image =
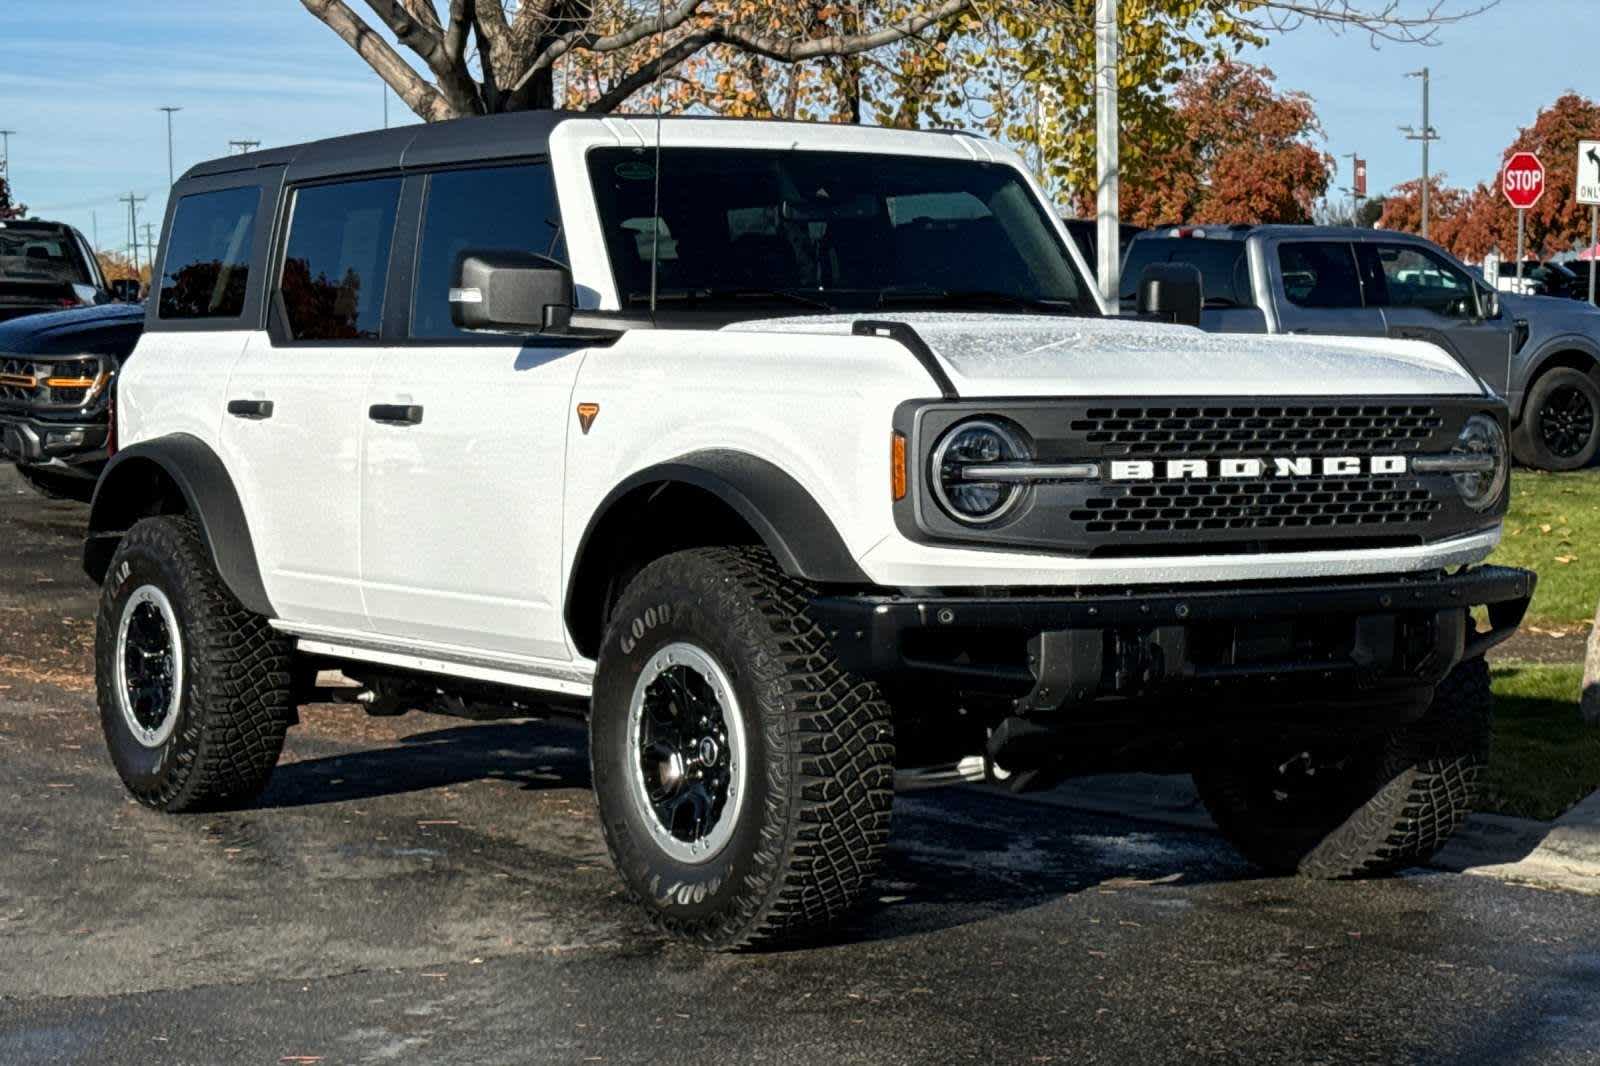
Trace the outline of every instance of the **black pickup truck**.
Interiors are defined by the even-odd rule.
[[[138,304],[112,303],[74,310],[32,315],[0,323],[0,458],[14,462],[25,480],[45,494],[88,501],[108,454],[108,405],[118,369],[135,345],[143,329],[144,307]]]
[[[87,241],[76,229],[63,223],[29,219],[0,221],[0,322],[37,313],[105,304],[114,298]]]

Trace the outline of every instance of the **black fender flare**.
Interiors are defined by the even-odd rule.
[[[1518,394],[1517,410],[1513,412],[1515,421],[1521,421],[1523,403],[1534,381],[1548,370],[1552,364],[1563,365],[1562,357],[1569,353],[1575,353],[1587,357],[1591,362],[1589,373],[1594,377],[1600,370],[1600,344],[1586,335],[1571,332],[1544,339],[1535,352],[1528,357],[1524,368],[1515,374],[1519,379],[1520,388],[1513,391]]]
[[[224,463],[205,442],[190,434],[179,433],[141,442],[118,451],[101,473],[92,499],[84,552],[84,571],[97,583],[102,583],[119,540],[139,519],[163,512],[159,500],[150,498],[151,477],[157,470],[176,487],[182,498],[183,510],[193,518],[223,582],[248,610],[270,618],[276,617],[263,583],[252,538],[238,491]]]
[[[575,552],[567,581],[563,614],[571,631],[575,623],[574,609],[585,586],[587,552],[618,503],[643,490],[682,484],[708,492],[724,503],[748,525],[787,574],[822,584],[871,585],[824,509],[798,481],[774,463],[746,453],[727,450],[703,450],[646,468],[627,477],[610,491],[592,513]]]

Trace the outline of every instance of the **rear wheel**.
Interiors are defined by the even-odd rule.
[[[113,763],[129,792],[144,805],[170,812],[227,807],[251,802],[265,786],[278,758],[292,713],[289,641],[236,601],[216,572],[209,553],[191,521],[180,516],[142,519],[123,537],[113,557],[102,590],[96,630],[96,675],[102,726]]]
[[[603,642],[596,678],[591,731],[591,762],[604,833],[616,866],[630,892],[667,932],[714,948],[739,948],[797,939],[849,912],[869,884],[887,841],[893,786],[893,750],[889,710],[873,685],[842,672],[827,639],[807,613],[807,586],[784,575],[764,550],[714,547],[676,553],[646,566],[625,590]]]
[[[1488,756],[1492,705],[1488,667],[1481,658],[1462,663],[1440,684],[1428,713],[1419,721],[1354,745],[1306,749],[1298,745],[1243,751],[1194,772],[1198,792],[1221,830],[1246,858],[1270,871],[1320,878],[1340,878],[1382,875],[1427,861],[1451,836],[1470,812]]]
[[[1600,451],[1600,386],[1587,374],[1575,369],[1559,367],[1544,374],[1535,381],[1527,396],[1521,421],[1512,433],[1513,450],[1518,461],[1527,466],[1547,470],[1576,470],[1589,465]]]

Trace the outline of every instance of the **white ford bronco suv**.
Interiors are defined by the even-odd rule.
[[[975,766],[1021,790],[1074,774],[1131,769],[1192,773],[1224,834],[1265,868],[1329,877],[1384,872],[1422,861],[1460,824],[1487,753],[1490,705],[1484,651],[1515,630],[1533,589],[1532,574],[1478,565],[1496,544],[1508,492],[1505,405],[1438,348],[1410,341],[1217,336],[1165,320],[1199,308],[1198,278],[1153,271],[1137,320],[1108,318],[1056,214],[1013,153],[962,134],[688,118],[638,119],[526,113],[383,131],[211,161],[183,176],[168,209],[146,329],[118,384],[114,454],[93,500],[84,563],[103,588],[97,631],[98,700],[112,760],[135,798],[165,812],[248,803],[261,792],[319,672],[335,667],[359,684],[369,711],[586,715],[602,827],[621,879],[666,930],[716,948],[787,940],[840,916],[863,894],[885,850],[897,767]]]

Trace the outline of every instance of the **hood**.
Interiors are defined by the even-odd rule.
[[[77,354],[81,351],[93,351],[108,354],[124,354],[132,348],[143,328],[145,309],[141,304],[109,303],[97,306],[35,314],[0,324],[0,352],[19,354]]]
[[[801,317],[741,322],[724,328],[736,331],[831,335],[849,334],[856,320],[899,321],[913,326],[945,366],[960,396],[1256,396],[1475,395],[1483,391],[1475,378],[1437,347],[1421,342],[1382,339],[1213,334],[1188,327],[1125,319],[993,314],[879,314]]]
[[[1498,296],[1503,313],[1519,317],[1527,316],[1534,324],[1558,323],[1560,329],[1593,333],[1600,339],[1600,309],[1590,305],[1585,301],[1538,295],[1528,295],[1500,292]]]

